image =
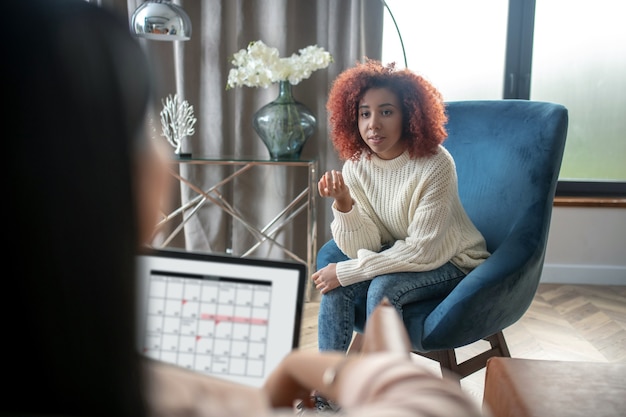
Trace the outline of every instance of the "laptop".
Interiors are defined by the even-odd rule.
[[[139,298],[139,347],[143,355],[208,375],[251,386],[261,387],[269,375],[289,352],[298,346],[306,280],[304,264],[264,259],[241,258],[225,255],[197,253],[173,249],[156,249],[138,254]]]

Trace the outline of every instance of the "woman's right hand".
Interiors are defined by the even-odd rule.
[[[331,263],[312,274],[311,278],[315,284],[316,289],[322,294],[325,294],[332,290],[341,286],[337,276],[336,269],[336,263]]]
[[[352,198],[349,189],[346,185],[342,176],[341,171],[332,170],[325,172],[318,182],[318,189],[320,196],[334,198],[336,207],[339,211],[346,212],[350,211],[352,207]]]

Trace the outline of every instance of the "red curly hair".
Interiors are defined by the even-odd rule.
[[[344,71],[333,81],[326,107],[329,114],[330,132],[335,149],[342,160],[352,159],[358,160],[364,151],[369,159],[372,152],[361,137],[358,127],[358,105],[367,90],[374,88],[387,88],[395,94],[402,105],[402,141],[406,142],[408,152],[411,158],[433,155],[439,146],[447,137],[445,126],[447,119],[444,102],[440,93],[436,88],[422,77],[406,69],[400,70],[395,68],[395,62],[385,66],[379,61],[367,59],[366,61]]]

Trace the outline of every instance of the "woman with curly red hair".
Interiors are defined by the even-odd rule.
[[[474,268],[489,256],[484,239],[464,211],[458,195],[456,171],[453,158],[442,145],[447,135],[445,128],[447,118],[441,93],[423,78],[407,69],[399,70],[392,64],[386,66],[377,61],[368,60],[342,72],[332,85],[327,104],[333,144],[344,164],[342,171],[333,170],[325,173],[318,182],[320,196],[334,198],[332,208],[334,219],[331,224],[332,239],[321,248],[318,255],[318,269],[311,278],[322,295],[318,320],[318,342],[320,350],[348,351],[354,329],[361,330],[365,320],[385,296],[400,312],[405,304],[445,296]],[[361,304],[367,306],[364,313],[360,308]]]

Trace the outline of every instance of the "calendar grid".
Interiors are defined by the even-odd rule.
[[[149,357],[181,366],[199,372],[215,375],[253,377],[261,377],[264,372],[272,288],[271,283],[253,280],[152,271],[148,279],[147,322],[143,353]]]

